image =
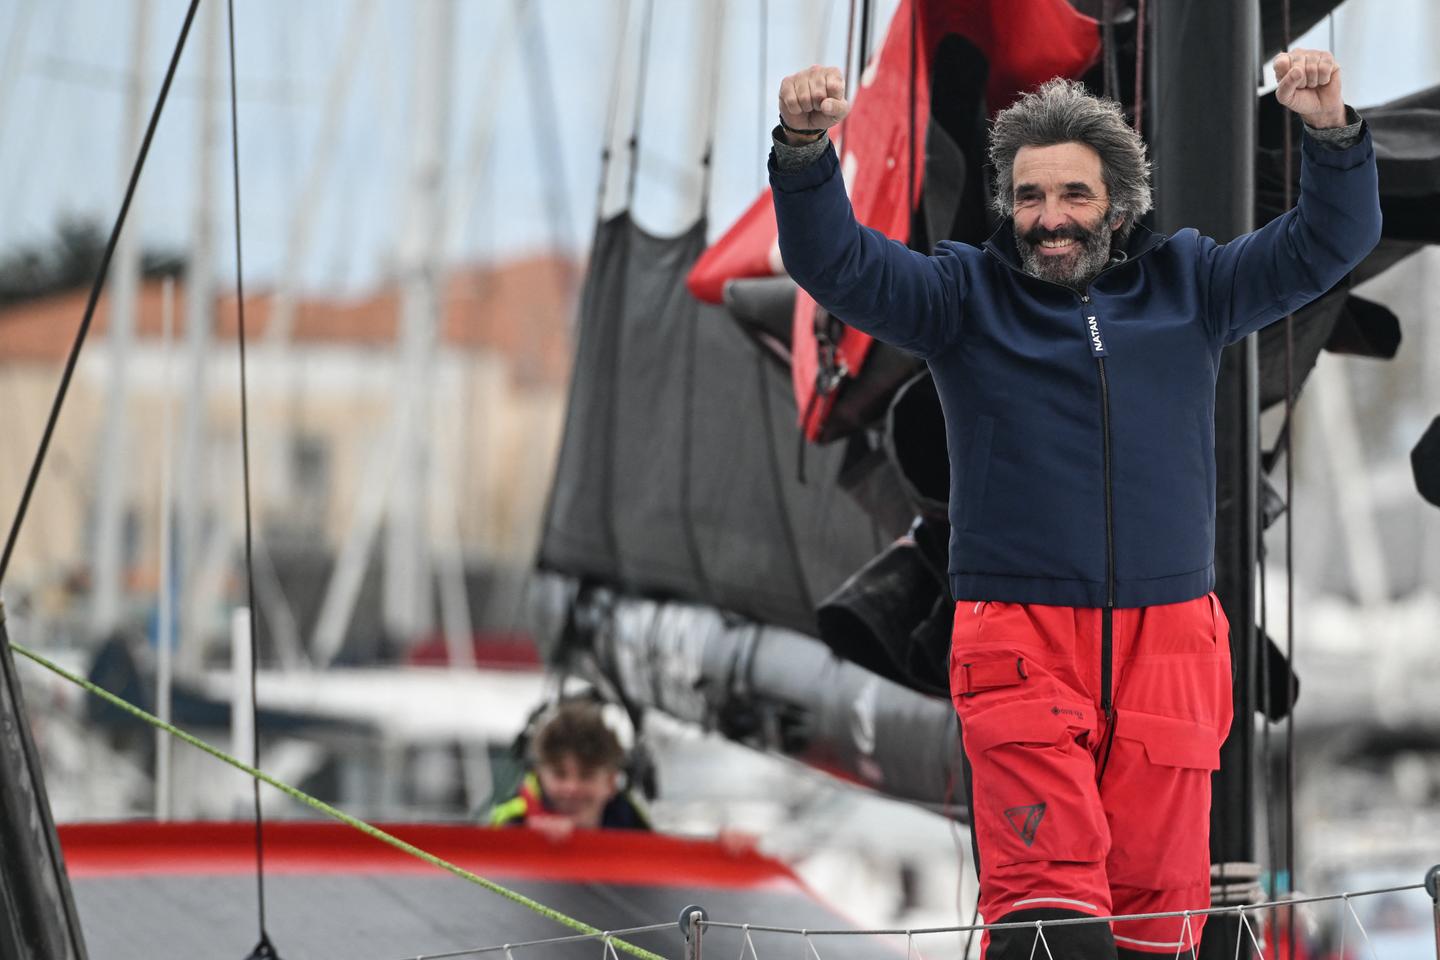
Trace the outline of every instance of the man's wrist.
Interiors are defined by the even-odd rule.
[[[1303,118],[1304,123],[1313,129],[1334,129],[1346,126],[1352,122],[1349,118],[1347,109],[1343,105],[1338,111],[1328,114]]]
[[[822,138],[826,136],[827,130],[823,128],[807,129],[796,127],[786,123],[783,113],[779,116],[778,134],[787,145],[800,147],[817,143]]]
[[[777,127],[778,134],[787,145],[796,147],[807,146],[818,142],[827,135],[825,130],[812,135],[797,134],[782,125]]]
[[[782,173],[795,172],[811,165],[830,148],[829,138],[823,133],[816,138],[794,137],[800,143],[793,142],[791,137],[782,127],[777,125],[772,132],[773,153],[775,169]]]
[[[1361,118],[1353,109],[1347,106],[1344,115],[1344,123],[1331,126],[1318,126],[1305,119],[1304,126],[1306,137],[1331,150],[1343,150],[1355,146],[1363,136],[1363,127]]]

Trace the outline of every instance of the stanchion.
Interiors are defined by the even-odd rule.
[[[702,922],[708,920],[708,915],[704,909],[697,905],[688,905],[681,910],[678,923],[680,929],[686,940],[685,960],[702,960]]]

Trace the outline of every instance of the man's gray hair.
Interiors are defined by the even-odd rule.
[[[997,114],[992,126],[989,151],[996,178],[991,206],[1004,218],[1013,215],[1013,163],[1021,147],[1077,142],[1093,147],[1100,156],[1103,177],[1109,194],[1111,214],[1123,217],[1115,235],[1123,240],[1137,221],[1152,208],[1150,166],[1142,139],[1127,123],[1119,103],[1091,95],[1080,82],[1056,77]]]

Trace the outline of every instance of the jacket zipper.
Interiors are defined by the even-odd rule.
[[[1101,412],[1106,551],[1106,593],[1105,604],[1101,611],[1101,706],[1106,722],[1103,752],[1097,771],[1097,785],[1103,777],[1108,762],[1116,727],[1113,703],[1113,622],[1115,603],[1115,574],[1111,440],[1108,384],[1104,356],[1096,356],[1101,399]],[[1151,247],[1132,258],[1105,266],[1096,277],[1115,267],[1135,261],[1150,251]],[[989,253],[1012,270],[1024,274],[987,247]],[[1073,288],[1039,278],[1032,278],[1073,292]],[[1080,302],[1087,306],[1091,303],[1089,293],[1080,293]]]
[[[1108,382],[1104,356],[1096,356],[1101,405],[1106,556],[1106,591],[1105,604],[1101,612],[1101,699],[1100,704],[1106,723],[1103,752],[1097,771],[1097,784],[1102,780],[1108,763],[1116,727],[1113,703],[1113,622],[1115,602],[1115,562],[1113,508],[1112,457]],[[1081,302],[1087,306],[1090,302],[1089,294],[1081,294]]]
[[[1108,719],[1112,706],[1112,661],[1113,609],[1115,605],[1115,575],[1111,436],[1108,381],[1104,356],[1096,356],[1100,392],[1103,457],[1103,473],[1106,555],[1106,597],[1102,617],[1102,649],[1101,680],[1102,690],[1101,705]],[[1081,294],[1081,303],[1088,305],[1090,300],[1089,294]]]

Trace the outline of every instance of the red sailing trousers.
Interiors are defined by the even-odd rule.
[[[1098,916],[1208,908],[1210,778],[1233,716],[1228,624],[1214,593],[1183,603],[1112,611],[1112,722],[1102,710],[1102,611],[1098,609],[971,601],[958,603],[952,637],[951,690],[971,771],[972,819],[979,869],[981,913],[987,922],[1000,922],[1017,911],[1050,909]],[[1197,943],[1204,917],[1115,922],[1114,944],[1124,950],[1173,955]]]

